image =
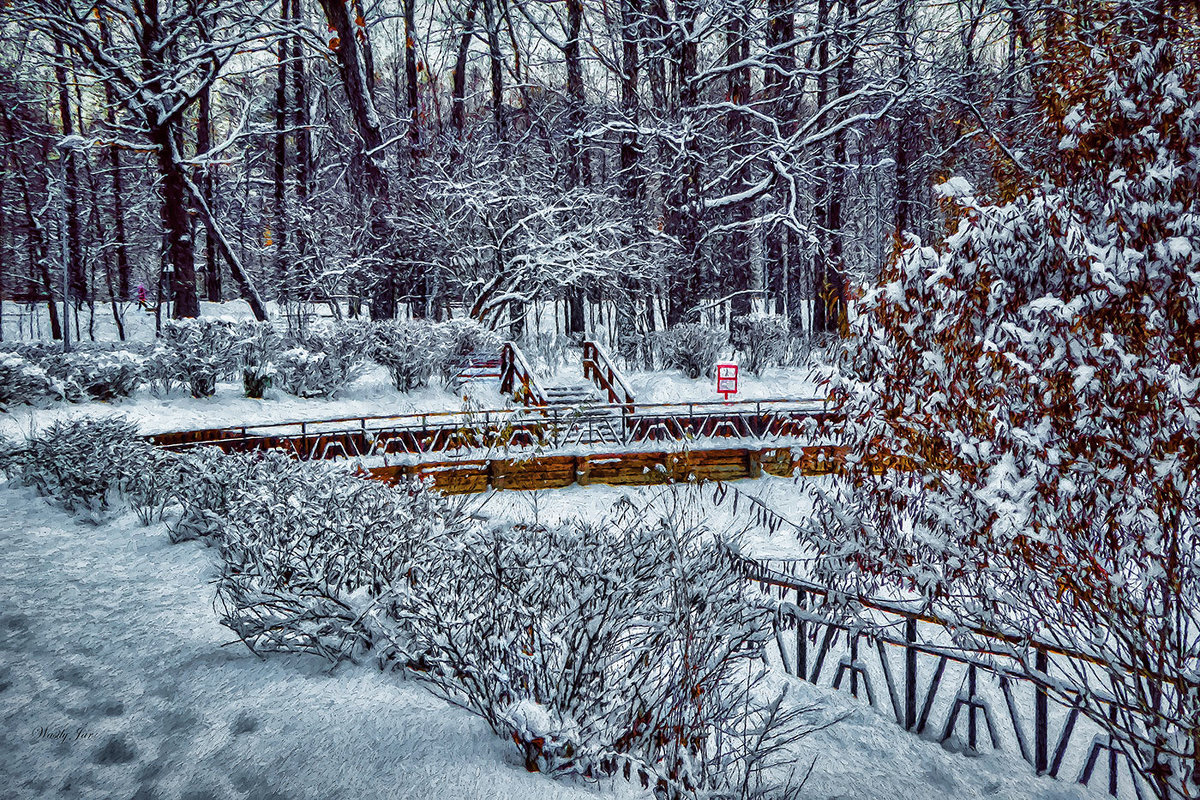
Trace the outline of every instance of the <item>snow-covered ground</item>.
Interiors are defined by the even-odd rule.
[[[713,503],[713,488],[684,484],[661,486],[615,486],[595,484],[587,487],[573,485],[563,489],[531,491],[501,491],[465,498],[475,513],[506,520],[535,521],[548,524],[575,517],[599,519],[612,514],[625,503],[639,518],[655,518],[669,513],[717,535],[737,538],[747,554],[759,559],[802,559],[813,555],[798,539],[794,530],[786,525],[772,534],[758,525],[749,525],[748,506],[743,502],[735,506],[732,497],[721,503]],[[762,479],[732,481],[727,484],[730,488],[755,499],[784,519],[795,522],[803,521],[812,508],[811,489],[828,484],[829,478],[804,478],[799,481],[766,475]]]
[[[395,675],[383,675],[370,668],[344,667],[330,674],[324,661],[299,657],[256,658],[239,645],[225,647],[232,635],[218,624],[212,605],[212,558],[200,544],[169,545],[161,527],[141,528],[131,514],[101,525],[81,524],[25,490],[0,485],[0,740],[0,795],[4,797],[159,798],[163,800],[305,798],[526,798],[530,800],[643,796],[624,782],[601,786],[557,781],[524,772],[511,745],[491,735],[482,722]],[[1099,797],[1073,784],[1037,777],[1012,753],[966,758],[910,734],[847,696],[793,681],[796,702],[817,707],[818,718],[847,715],[844,720],[796,745],[800,771],[817,758],[804,795],[814,800],[995,798],[1021,800]],[[542,498],[543,511],[596,513],[612,506],[613,494],[596,486]]]

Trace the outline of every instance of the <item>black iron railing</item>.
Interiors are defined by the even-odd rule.
[[[1085,695],[1073,687],[1072,676],[1099,666],[1089,655],[999,632],[959,626],[901,603],[868,598],[855,598],[861,612],[853,620],[837,621],[821,611],[827,589],[789,572],[788,562],[759,561],[731,554],[745,576],[779,601],[771,659],[787,673],[810,682],[844,690],[891,717],[904,729],[979,752],[987,748],[1017,752],[1039,773],[1092,785],[1101,779],[1110,795],[1141,798],[1154,795],[1122,747],[1085,711]],[[1087,708],[1115,710],[1119,702],[1090,688],[1086,697]]]

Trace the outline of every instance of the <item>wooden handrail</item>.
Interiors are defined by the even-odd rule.
[[[501,351],[501,392],[510,394],[527,406],[544,406],[548,404],[546,395],[520,349],[514,342],[508,341],[503,344]]]
[[[622,405],[626,413],[632,413],[635,401],[634,395],[624,378],[612,361],[608,354],[598,342],[586,339],[583,344],[583,367],[584,377],[593,380],[597,387],[606,392],[609,403]]]

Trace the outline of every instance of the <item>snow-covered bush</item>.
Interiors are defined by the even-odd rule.
[[[64,395],[61,384],[53,380],[44,369],[21,356],[14,353],[0,353],[0,409],[13,405],[34,404],[48,400],[61,399]]]
[[[232,333],[238,362],[241,372],[246,397],[262,399],[265,391],[271,384],[277,370],[276,362],[281,348],[281,338],[268,323],[258,322],[244,322],[233,326]]]
[[[836,433],[851,454],[843,479],[822,496],[811,526],[821,576],[849,594],[905,589],[961,624],[1009,632],[1018,640],[1086,654],[1089,663],[1064,666],[1071,681],[1049,680],[1044,689],[1065,705],[1074,705],[1104,729],[1160,798],[1194,797],[1200,691],[1200,431],[1200,291],[1200,74],[1195,59],[1155,33],[1142,44],[1097,33],[1096,41],[1067,42],[1055,53],[1061,84],[1052,91],[1043,134],[1058,145],[1031,187],[997,203],[979,197],[961,177],[938,186],[955,229],[944,241],[928,247],[912,238],[857,306],[833,395],[843,422]],[[1138,30],[1142,22],[1132,16],[1110,30]],[[1032,670],[1036,664],[1033,645],[1017,650]],[[879,465],[904,465],[905,469],[878,474]]]
[[[179,517],[166,523],[173,543],[194,539],[209,540],[219,535],[230,504],[240,492],[253,485],[262,472],[271,472],[274,468],[272,459],[282,458],[291,461],[281,454],[252,452],[243,454],[226,454],[218,448],[209,446],[191,449],[180,457],[177,468],[177,489],[175,497],[180,507]]]
[[[195,319],[171,320],[164,324],[160,340],[161,348],[156,348],[154,378],[171,375],[187,383],[193,397],[208,397],[215,394],[217,381],[234,373],[238,366],[236,342],[232,324],[222,320],[199,318]]]
[[[399,591],[394,613],[408,628],[414,674],[454,701],[482,716],[497,734],[518,744],[528,769],[554,773],[610,773],[629,767],[669,794],[720,782],[707,758],[718,725],[734,725],[744,709],[733,702],[769,631],[769,612],[762,599],[707,540],[673,522],[588,523],[580,521],[550,526],[507,525],[473,528],[439,546],[417,578]]]
[[[17,476],[25,448],[12,439],[0,434],[0,474],[6,478]]]
[[[135,354],[122,350],[80,350],[69,353],[46,356],[41,363],[50,377],[57,380],[70,400],[79,401],[87,398],[104,401],[132,395],[144,380],[143,359]]]
[[[143,376],[149,391],[157,397],[162,398],[169,396],[174,389],[186,384],[186,377],[183,371],[175,348],[158,341],[146,355],[143,364]]]
[[[311,328],[302,336],[288,340],[276,357],[276,369],[275,384],[286,393],[301,397],[328,397],[354,380],[361,372],[365,363],[368,341],[365,326],[353,323],[341,323],[335,327]]]
[[[177,500],[181,483],[181,457],[153,446],[146,452],[143,467],[127,476],[123,488],[125,502],[135,513],[144,526],[164,518],[166,507]]]
[[[19,462],[19,477],[22,482],[33,487],[42,495],[55,498],[69,511],[85,511],[97,518],[121,500],[132,479],[150,466],[153,447],[140,437],[134,424],[118,417],[54,422],[31,439]]]
[[[728,343],[726,332],[721,328],[699,323],[681,323],[657,334],[657,344],[661,363],[668,368],[676,368],[682,370],[687,377],[694,379],[712,372],[714,365],[720,358]]]
[[[62,349],[61,343],[41,340],[31,341],[8,341],[0,343],[0,353],[14,354],[34,363],[39,363],[45,358],[60,353]]]
[[[434,333],[437,338],[440,361],[437,368],[444,380],[448,380],[475,354],[498,353],[502,342],[500,335],[486,328],[474,319],[459,318],[435,324]]]
[[[785,316],[759,313],[753,313],[732,318],[731,328],[731,344],[743,354],[741,365],[751,375],[761,375],[765,368],[780,365],[787,355],[789,346],[789,327]]]
[[[253,651],[311,652],[335,662],[361,654],[375,645],[381,660],[407,649],[405,633],[385,613],[396,591],[416,579],[417,565],[437,540],[460,524],[456,509],[439,495],[418,487],[407,491],[356,476],[343,467],[293,460],[275,454],[260,461],[254,480],[241,487],[230,500],[223,516],[219,545],[224,566],[217,590],[222,621]]]
[[[428,319],[376,323],[370,330],[370,358],[388,369],[398,390],[405,392],[427,385],[431,376],[440,369],[445,359],[446,350],[437,325]]]

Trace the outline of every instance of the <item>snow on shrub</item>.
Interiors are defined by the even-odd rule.
[[[609,774],[629,767],[671,795],[722,782],[722,765],[709,757],[718,726],[735,725],[745,708],[740,691],[769,631],[769,611],[763,600],[700,533],[666,520],[658,524],[575,521],[552,526],[506,525],[474,528],[438,547],[416,580],[397,588],[395,614],[408,628],[414,674],[453,701],[482,716],[496,733],[517,743],[528,769],[552,773]]]
[[[177,500],[181,481],[181,456],[153,447],[147,452],[142,468],[134,471],[126,479],[123,487],[125,503],[134,511],[144,526],[163,519],[168,506]]]
[[[445,358],[445,346],[436,324],[426,318],[413,320],[375,323],[370,330],[370,357],[388,369],[398,390],[404,393],[428,385],[430,377],[441,368]]]
[[[272,459],[287,457],[273,453],[264,454],[256,452],[227,455],[218,448],[209,446],[191,449],[182,456],[178,464],[177,490],[175,497],[180,507],[179,516],[167,522],[171,541],[176,543],[193,539],[211,540],[220,534],[224,518],[232,502],[239,493],[256,482],[262,472],[273,470]]]
[[[668,368],[676,368],[682,370],[687,377],[694,379],[710,373],[724,351],[728,343],[726,332],[721,328],[699,323],[681,323],[657,334],[657,345],[659,350],[661,363]]]
[[[325,463],[298,462],[279,452],[228,457],[210,450],[187,456],[195,473],[218,475],[205,503],[222,563],[216,602],[221,619],[254,652],[312,653],[335,663],[372,654],[382,666],[397,667],[485,719],[497,734],[516,743],[528,769],[557,774],[626,775],[668,796],[735,797],[743,786],[765,787],[765,765],[783,742],[805,734],[804,710],[785,706],[785,691],[763,691],[762,647],[770,633],[771,606],[702,533],[671,521],[573,522],[546,527],[510,524],[489,527],[425,486],[390,487]]]
[[[364,326],[353,323],[343,323],[327,328],[311,328],[302,335],[288,340],[283,350],[277,354],[275,384],[286,393],[301,397],[328,397],[354,380],[361,372],[365,363],[368,341]]]
[[[47,374],[59,381],[70,400],[79,401],[88,398],[107,402],[118,398],[131,396],[144,380],[143,359],[135,354],[121,350],[80,350],[73,352],[47,356],[41,361]]]
[[[247,397],[261,399],[276,373],[277,369],[276,363],[281,347],[281,338],[267,322],[243,322],[234,326],[231,332],[242,377],[244,390]]]
[[[1060,145],[1031,189],[1002,202],[986,202],[962,178],[937,187],[957,228],[944,241],[928,247],[911,238],[857,306],[833,395],[842,425],[835,433],[852,454],[843,479],[823,494],[810,525],[821,577],[851,595],[904,588],[961,625],[1007,631],[1017,640],[1086,654],[1090,663],[1064,666],[1070,681],[1051,680],[1043,688],[1064,705],[1074,705],[1103,728],[1159,797],[1194,797],[1200,711],[1200,401],[1200,291],[1200,158],[1200,73],[1193,58],[1164,39],[1141,45],[1100,38],[1057,51],[1062,79],[1043,132]],[[1016,649],[1029,667],[1036,665],[1034,647]],[[904,464],[906,469],[878,473],[885,464]]]
[[[761,375],[765,368],[780,365],[788,354],[789,344],[789,329],[787,321],[784,316],[758,313],[753,313],[732,318],[731,328],[731,342],[743,355],[740,365],[751,375]]]
[[[194,319],[172,320],[164,324],[160,340],[161,347],[155,350],[154,357],[157,363],[155,378],[178,379],[187,384],[193,397],[208,397],[215,394],[217,380],[230,376],[238,367],[236,341],[232,324],[223,320],[198,318]]]
[[[405,638],[394,624],[386,624],[381,635],[372,610],[397,588],[413,580],[416,557],[458,524],[456,511],[439,495],[424,490],[405,491],[356,476],[342,467],[322,463],[298,462],[272,453],[259,461],[255,480],[240,487],[229,502],[223,516],[219,544],[223,565],[217,593],[221,619],[253,651],[311,652],[335,662],[356,657],[378,643],[378,656],[386,659]]]
[[[99,519],[119,501],[135,475],[148,468],[153,448],[139,436],[133,423],[118,417],[56,421],[33,437],[19,459],[18,474],[22,482],[35,488],[41,495],[56,498],[66,510],[87,512],[95,519]]]
[[[43,368],[14,353],[0,352],[0,411],[8,406],[25,404],[32,405],[47,400],[60,399],[65,395],[61,383],[52,379]]]
[[[12,439],[0,434],[0,474],[7,478],[17,476],[25,448]]]

